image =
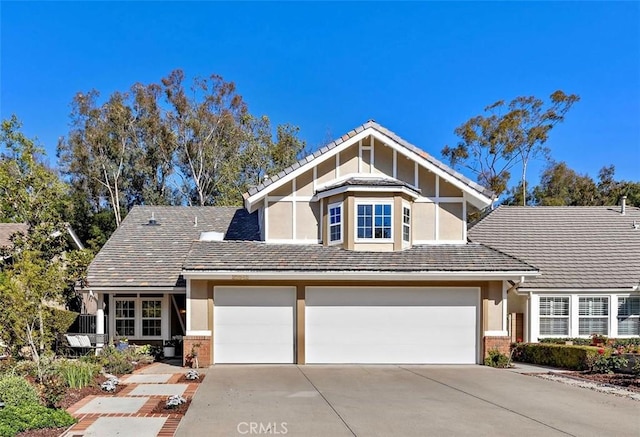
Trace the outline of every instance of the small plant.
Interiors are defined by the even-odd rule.
[[[98,374],[100,369],[97,365],[91,363],[74,360],[65,360],[61,362],[59,373],[70,388],[78,389],[89,386],[93,381],[94,377]]]
[[[186,377],[187,380],[198,380],[199,378],[199,373],[195,370],[192,369],[187,372],[185,377]]]
[[[596,346],[598,346],[605,345],[607,341],[607,337],[603,335],[594,333],[595,334],[591,334],[591,345]]]
[[[488,352],[489,357],[485,358],[484,364],[491,367],[504,368],[508,367],[509,363],[509,359],[506,355],[501,353],[498,349],[493,349]]]
[[[166,404],[166,408],[172,409],[177,407],[187,402],[185,398],[179,395],[172,395],[167,399]]]
[[[39,397],[35,387],[22,377],[18,376],[8,375],[0,378],[0,399],[4,402],[5,406],[17,406],[27,404],[39,404]]]
[[[609,374],[614,373],[614,371],[626,366],[629,362],[625,357],[610,349],[599,348],[597,352],[597,356],[593,361],[590,370],[593,373]]]
[[[115,392],[120,382],[118,378],[112,376],[106,381],[101,384],[101,388],[103,391],[112,392],[110,393]]]

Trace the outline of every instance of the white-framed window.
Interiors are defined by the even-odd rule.
[[[339,243],[343,241],[342,216],[342,203],[337,203],[328,205],[329,218],[329,241],[332,243]]]
[[[115,299],[115,331],[119,337],[135,337],[135,327],[136,299]]]
[[[162,335],[162,300],[156,299],[141,299],[141,328],[143,337],[157,337]]]
[[[411,235],[411,211],[409,205],[403,205],[402,228],[402,238],[404,243],[410,243]]]
[[[618,297],[618,335],[640,335],[640,296],[631,296],[627,297]]]
[[[540,297],[539,309],[540,317],[539,323],[540,335],[545,336],[565,336],[569,335],[569,329],[570,319],[569,315],[570,297]]]
[[[356,204],[356,240],[392,240],[392,203],[360,203]]]
[[[110,307],[113,314],[110,319],[112,324],[110,329],[119,336],[137,339],[161,339],[168,334],[169,318],[167,301],[166,297],[154,297],[141,295],[135,296],[130,297],[118,296],[112,298]]]
[[[578,320],[579,320],[578,335],[588,335],[595,334],[608,335],[609,317],[609,297],[579,297]]]

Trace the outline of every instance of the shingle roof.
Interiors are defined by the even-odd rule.
[[[451,272],[455,271],[478,272],[537,271],[534,267],[530,266],[515,258],[480,244],[434,245],[420,245],[403,251],[385,252],[350,251],[334,247],[324,247],[320,245],[295,245],[269,244],[262,242],[216,242],[200,241],[194,243],[184,264],[185,270],[275,271],[345,272],[350,271],[421,272]]]
[[[247,198],[255,194],[304,165],[312,161],[332,149],[336,147],[368,128],[372,128],[404,147],[415,154],[423,158],[438,168],[464,183],[479,193],[490,198],[494,195],[492,192],[484,187],[462,175],[433,157],[429,154],[400,137],[398,135],[377,123],[373,120],[370,120],[365,123],[350,131],[339,138],[321,148],[273,176],[272,176],[259,185],[251,188],[243,196]]]
[[[25,223],[0,223],[0,247],[12,247],[11,236],[18,232],[22,233],[26,233],[28,230],[28,225]]]
[[[172,207],[139,206],[133,208],[92,262],[88,271],[88,279],[89,287],[163,287],[184,286],[184,281],[181,275],[182,265],[193,241],[199,238],[200,232],[207,231],[225,232],[225,239],[232,240],[240,239],[247,240],[260,239],[257,214],[248,214],[246,210],[233,207]],[[153,213],[158,226],[150,226],[148,222]],[[197,216],[197,225],[194,224]]]
[[[640,229],[633,229],[634,220],[640,225],[640,208],[627,207],[625,216],[620,213],[620,207],[509,207],[501,206],[472,227],[468,232],[470,241],[482,243],[515,256],[539,268],[542,276],[526,280],[522,288],[632,288],[640,283]]]

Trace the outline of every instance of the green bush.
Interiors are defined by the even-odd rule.
[[[6,375],[0,379],[0,398],[6,405],[15,406],[26,404],[37,404],[39,401],[39,397],[36,388],[25,379],[23,377],[12,375]]]
[[[40,385],[39,383],[39,391],[42,404],[51,408],[56,408],[66,393],[67,389],[67,385],[60,375],[48,375]]]
[[[514,352],[514,360],[528,363],[568,369],[575,370],[587,370],[592,368],[598,356],[598,348],[587,346],[576,346],[562,345],[543,343],[526,343],[524,344],[519,344]]]
[[[51,409],[35,404],[28,404],[19,406],[10,406],[0,409],[0,437],[12,437],[23,431],[34,429],[65,427],[75,424],[76,420],[64,410],[59,410]]]
[[[57,308],[49,307],[45,307],[46,311],[44,313],[44,320],[45,324],[53,334],[64,333],[68,332],[69,327],[71,326],[79,315],[79,313]]]
[[[614,348],[630,346],[631,345],[640,346],[640,337],[635,337],[633,338],[615,339],[611,339],[611,343]]]
[[[121,375],[130,373],[134,370],[134,366],[128,356],[123,352],[110,345],[103,349],[99,356],[100,360],[105,372],[117,375]]]
[[[503,354],[497,349],[493,349],[488,351],[489,356],[485,358],[484,363],[485,365],[498,368],[504,368],[508,367],[509,363],[509,357]]]

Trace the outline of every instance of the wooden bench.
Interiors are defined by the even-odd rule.
[[[92,351],[96,351],[106,345],[108,339],[106,334],[84,333],[60,333],[56,339],[56,354],[67,356],[76,356],[85,355]]]

